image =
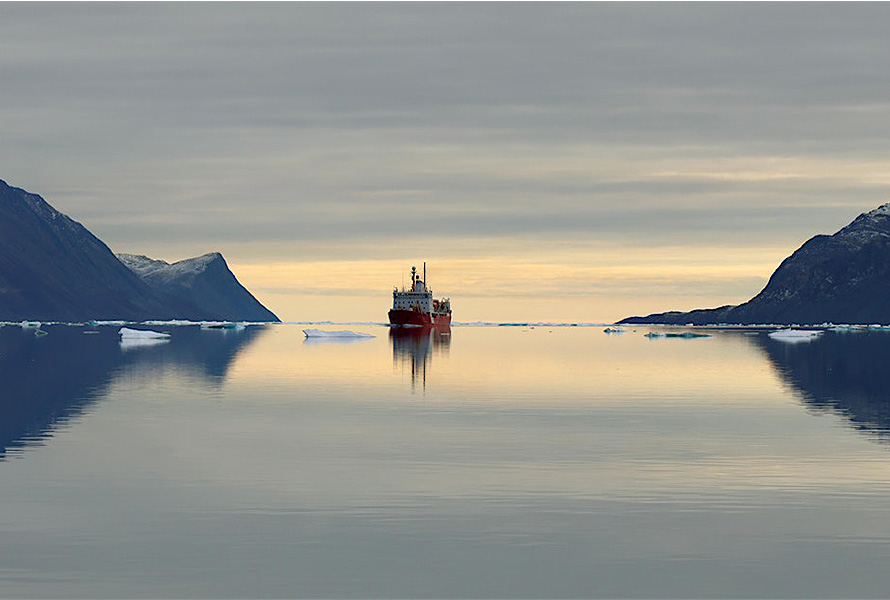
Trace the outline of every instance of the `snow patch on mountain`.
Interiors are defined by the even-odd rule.
[[[172,263],[135,254],[117,254],[118,259],[156,292],[175,299],[180,304],[193,306],[215,316],[218,320],[241,321],[278,321],[277,317],[256,300],[238,281],[219,252],[211,252],[206,254]]]
[[[219,252],[211,252],[198,257],[181,260],[171,264],[163,260],[153,259],[143,255],[127,254],[117,254],[118,259],[144,279],[155,281],[159,283],[168,283],[175,280],[181,280],[190,276],[195,276],[205,272],[210,264],[216,261],[225,261]]]

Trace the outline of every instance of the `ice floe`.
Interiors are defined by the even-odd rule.
[[[119,332],[122,340],[126,340],[167,339],[171,337],[169,333],[158,332],[149,330],[139,330],[122,327]]]
[[[819,330],[808,330],[786,329],[770,332],[768,335],[771,339],[787,343],[809,342],[821,336],[823,332]]]
[[[166,343],[170,341],[170,334],[166,333],[148,330],[138,330],[124,327],[120,329],[120,346],[122,350],[127,350],[157,345]]]
[[[828,326],[828,330],[833,332],[840,333],[861,332],[869,329],[865,326],[853,325],[833,325],[829,327]]]
[[[655,332],[651,331],[643,335],[646,337],[651,338],[675,338],[692,339],[697,338],[712,337],[712,334],[687,331],[683,332],[667,332],[659,331]]]

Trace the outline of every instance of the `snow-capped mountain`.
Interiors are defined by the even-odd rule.
[[[235,303],[230,306],[215,301],[204,307],[200,302],[215,295],[221,297],[251,295],[237,282],[219,255],[216,278],[203,278],[199,292],[186,298],[175,283],[167,290],[144,280],[117,258],[105,244],[80,224],[55,209],[39,196],[11,186],[0,179],[0,321],[39,320],[45,321],[130,320],[165,319],[276,321],[275,316],[263,308],[266,318],[257,318],[258,310],[246,310],[246,304]]]
[[[172,298],[174,302],[184,305],[190,304],[216,315],[219,319],[237,321],[278,321],[277,317],[253,297],[238,281],[229,269],[225,260],[219,252],[213,252],[198,257],[182,260],[171,264],[161,260],[156,260],[142,255],[118,254],[118,258],[156,292]]]
[[[763,290],[749,301],[739,305],[685,312],[658,313],[644,317],[630,317],[621,322],[630,323],[709,324],[761,324],[890,323],[890,202],[857,217],[848,225],[832,235],[817,235],[806,242],[778,267]]]

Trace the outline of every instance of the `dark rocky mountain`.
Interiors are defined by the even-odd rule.
[[[171,264],[164,261],[152,259],[142,255],[118,254],[118,258],[156,292],[167,297],[180,306],[193,306],[214,315],[223,320],[238,321],[278,321],[277,317],[259,302],[238,282],[220,253],[214,252],[198,257],[184,260]]]
[[[211,295],[206,290],[216,282],[218,297],[242,297],[246,293],[220,258],[220,265],[231,278],[220,275],[213,279],[207,278],[193,296],[185,297],[179,284],[166,291],[145,281],[116,257],[106,245],[79,223],[56,210],[39,196],[10,186],[0,179],[0,321],[38,320],[43,321],[130,320],[165,319],[278,321],[268,310],[264,319],[257,318],[254,309],[242,316],[231,310],[243,305],[235,303],[222,312],[220,301],[204,307],[201,302]]]
[[[164,318],[173,318],[176,312],[166,305],[133,273],[118,260],[107,246],[80,224],[55,210],[39,196],[11,187],[0,180],[0,320],[43,320],[140,319],[148,315]]]
[[[766,286],[757,296],[740,305],[683,312],[656,313],[647,316],[626,318],[620,323],[677,324],[802,324],[843,323],[890,323],[890,202],[858,217],[851,223],[833,235],[817,235],[806,242],[776,269]]]

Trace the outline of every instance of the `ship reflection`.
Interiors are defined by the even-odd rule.
[[[18,454],[24,448],[44,444],[57,428],[76,419],[105,397],[115,380],[122,375],[154,376],[167,369],[189,372],[211,385],[221,385],[236,355],[261,334],[264,328],[254,326],[230,335],[214,331],[205,332],[196,327],[177,327],[172,329],[171,339],[161,344],[136,347],[121,344],[117,327],[80,327],[61,325],[43,325],[47,335],[38,337],[33,329],[7,325],[0,328],[0,462],[11,452]]]
[[[830,411],[843,416],[856,428],[884,441],[890,442],[890,370],[887,365],[887,358],[890,354],[890,332],[838,333],[826,332],[819,340],[798,344],[784,344],[760,335],[753,339],[785,382],[798,391],[808,406],[820,411]]]
[[[447,356],[451,342],[451,333],[450,328],[437,328],[391,328],[389,336],[393,351],[393,362],[394,368],[400,369],[404,372],[410,372],[412,392],[416,392],[420,382],[422,392],[426,392],[427,376],[428,370],[434,356]]]

